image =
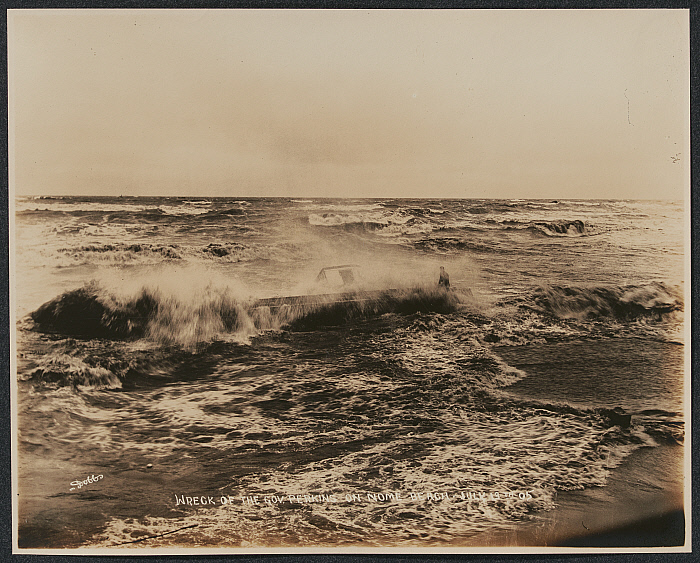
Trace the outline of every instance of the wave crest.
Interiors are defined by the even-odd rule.
[[[551,286],[536,289],[531,295],[521,301],[520,307],[562,318],[591,319],[605,317],[628,320],[644,316],[657,316],[683,310],[683,300],[679,291],[662,283],[655,282],[644,286],[600,287]]]
[[[92,366],[80,359],[66,354],[45,355],[36,367],[28,373],[25,379],[41,382],[45,384],[57,386],[88,387],[103,389],[116,389],[121,388],[122,383],[119,377],[109,370],[98,365]]]
[[[144,287],[130,296],[120,297],[102,287],[95,281],[83,287],[66,292],[41,306],[30,315],[37,330],[75,336],[111,339],[146,339],[162,344],[189,347],[220,338],[246,339],[260,331],[287,327],[293,330],[306,330],[341,324],[388,313],[409,314],[420,312],[450,312],[456,310],[461,302],[459,294],[439,288],[414,287],[410,289],[316,295],[260,300],[256,301],[227,287],[206,286],[186,296],[168,292],[158,287]]]
[[[165,262],[206,262],[210,261],[230,263],[263,259],[272,259],[285,260],[289,253],[287,248],[268,247],[261,245],[246,245],[235,242],[219,242],[201,246],[193,246],[174,244],[167,245],[144,243],[132,243],[89,244],[71,248],[62,248],[58,250],[60,256],[59,261],[62,266],[71,266],[77,264],[93,264],[97,262],[111,264],[159,264]]]
[[[308,218],[309,224],[316,227],[329,227],[357,233],[374,233],[386,236],[393,236],[431,232],[435,226],[426,221],[432,214],[438,212],[428,209],[405,209],[401,208],[390,212],[384,211],[379,212],[344,214],[336,213],[310,214]]]
[[[588,234],[585,223],[580,220],[575,220],[571,221],[551,222],[535,222],[531,228],[535,233],[544,235],[549,237],[558,236],[584,236]]]
[[[32,320],[43,330],[72,335],[81,335],[100,338],[121,338],[138,337],[143,335],[147,319],[156,311],[158,306],[156,297],[146,290],[133,298],[123,301],[104,291],[94,282],[81,288],[67,292],[41,306],[31,314]]]

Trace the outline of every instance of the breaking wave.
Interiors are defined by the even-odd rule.
[[[511,300],[522,308],[564,319],[583,319],[612,318],[622,320],[630,320],[645,316],[655,317],[683,310],[683,300],[680,289],[668,286],[658,281],[645,285],[633,285],[617,287],[595,287],[553,286],[537,288],[528,296]]]
[[[96,262],[111,264],[156,264],[166,261],[173,261],[196,262],[214,260],[218,262],[248,262],[261,259],[266,260],[276,258],[284,261],[290,253],[288,248],[281,247],[277,248],[263,245],[248,245],[232,242],[227,243],[210,243],[206,245],[196,246],[173,244],[165,245],[161,244],[139,243],[88,244],[72,248],[64,248],[58,249],[57,257],[62,266],[69,266],[79,264],[92,264]]]
[[[89,365],[85,360],[64,353],[48,354],[40,359],[37,366],[30,370],[22,379],[26,380],[39,381],[46,385],[62,387],[66,386],[77,387],[90,387],[100,389],[117,389],[122,387],[122,381],[115,373],[99,365]]]
[[[385,211],[365,213],[335,213],[309,214],[308,221],[310,225],[318,227],[331,227],[341,229],[345,231],[362,233],[369,232],[384,235],[401,235],[417,233],[426,233],[433,230],[434,226],[425,219],[433,214],[439,214],[437,210],[425,209],[398,209],[390,212]]]
[[[387,313],[406,314],[421,312],[448,312],[456,310],[462,301],[457,293],[434,288],[415,287],[410,289],[303,296],[286,298],[255,300],[237,294],[228,287],[208,287],[186,298],[166,293],[157,287],[144,287],[134,295],[123,297],[106,290],[95,281],[83,287],[66,292],[35,310],[30,315],[38,331],[93,338],[117,339],[146,339],[162,344],[189,347],[227,336],[246,338],[260,331],[285,327],[302,330],[340,324]]]
[[[425,239],[413,243],[413,247],[426,251],[435,252],[449,252],[466,251],[478,253],[497,253],[502,254],[510,251],[509,249],[490,241],[474,241],[466,240],[456,237],[443,237],[439,238]]]
[[[531,229],[533,232],[547,236],[583,236],[589,234],[583,221],[579,220],[572,220],[574,221],[552,222],[535,222]]]

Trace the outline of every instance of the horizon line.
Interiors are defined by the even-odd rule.
[[[52,195],[44,194],[20,195],[14,194],[14,199],[21,198],[43,199],[45,200],[78,197],[122,199],[131,198],[168,198],[191,199],[199,198],[216,199],[302,199],[311,200],[315,199],[356,200],[394,200],[398,199],[415,200],[499,200],[522,201],[548,201],[552,202],[565,201],[670,201],[681,202],[685,200],[677,198],[614,198],[586,197],[570,198],[542,197],[460,197],[440,196],[436,197],[422,196],[313,196],[299,195],[277,196],[253,195],[163,195],[149,194],[127,195],[70,194],[62,194]]]

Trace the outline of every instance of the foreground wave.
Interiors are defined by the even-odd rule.
[[[464,296],[437,288],[420,287],[335,294],[311,295],[294,298],[255,300],[241,298],[227,288],[210,288],[186,300],[164,293],[157,288],[144,287],[135,295],[120,298],[94,282],[83,287],[69,291],[46,303],[30,314],[37,330],[93,338],[130,339],[145,338],[164,344],[179,344],[184,346],[208,341],[225,334],[251,335],[259,331],[287,326],[293,329],[309,329],[338,324],[388,313],[409,314],[420,312],[446,313],[456,310]]]

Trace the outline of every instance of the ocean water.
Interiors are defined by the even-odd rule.
[[[684,443],[684,210],[681,202],[613,201],[60,197],[16,199],[13,241],[17,360],[17,409],[18,545],[27,548],[435,546],[473,545],[473,539],[531,525],[559,510],[557,492],[604,488],[613,470],[637,449]],[[349,285],[316,280],[321,267],[354,264],[355,279]],[[437,286],[440,265],[450,274],[450,291]],[[632,417],[628,426],[610,411],[618,406]]]

